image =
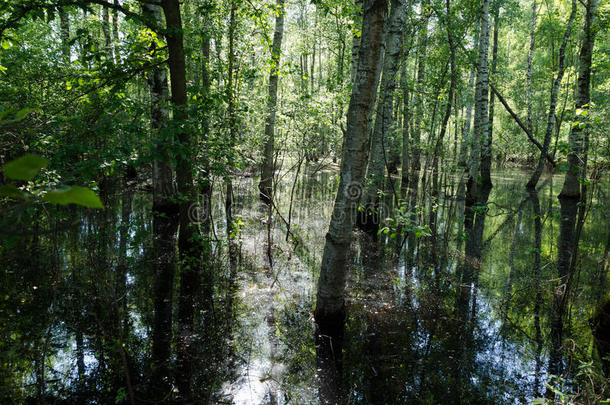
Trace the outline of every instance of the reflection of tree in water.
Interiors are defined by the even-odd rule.
[[[247,287],[269,279],[246,244],[232,272],[226,243],[213,244],[214,304],[208,312],[205,301],[199,299],[195,321],[197,336],[192,383],[196,394],[211,401],[228,399],[225,384],[243,379],[243,365],[255,357],[275,365],[261,385],[272,388],[276,402],[309,403],[321,395],[329,403],[341,398],[357,403],[495,403],[514,397],[525,403],[544,389],[550,337],[551,292],[547,281],[553,279],[554,232],[558,225],[556,198],[545,190],[516,199],[512,183],[497,184],[484,222],[474,217],[472,235],[483,235],[479,260],[475,250],[466,255],[456,253],[460,220],[453,219],[452,237],[418,238],[408,264],[408,243],[397,257],[394,239],[380,237],[377,245],[360,238],[353,251],[357,269],[351,281],[347,322],[342,342],[316,339],[311,316],[311,279],[292,279],[295,270],[309,275],[318,262],[317,239],[303,237],[302,245],[292,252],[281,237],[274,237],[274,243],[285,256],[274,259],[274,272],[292,255],[292,265],[282,270],[272,292],[265,290],[262,317],[265,340],[274,346],[250,345],[253,325],[243,321],[262,303],[251,297]],[[25,396],[36,396],[44,379],[38,377],[46,340],[47,365],[44,381],[46,396],[68,398],[75,403],[85,397],[99,403],[114,401],[120,389],[127,396],[126,369],[129,373],[136,401],[146,395],[150,377],[150,335],[154,324],[152,295],[152,242],[146,235],[152,220],[145,208],[150,201],[135,193],[128,216],[129,196],[119,192],[106,197],[107,213],[83,214],[79,225],[70,227],[68,232],[44,233],[56,225],[41,223],[39,235],[19,239],[19,248],[40,254],[3,256],[10,272],[3,275],[3,293],[9,295],[3,314],[14,305],[20,312],[9,317],[5,328],[15,334],[12,381],[31,376]],[[294,224],[302,224],[307,217],[321,235],[324,221],[310,214],[332,198],[328,184],[336,180],[318,176],[314,182],[300,181],[295,188]],[[587,286],[571,298],[575,307],[591,308],[600,298],[598,264],[584,258],[580,284]],[[583,227],[584,246],[605,246],[607,235],[601,228],[601,211],[591,210],[591,228]],[[448,222],[447,216],[458,216],[460,202],[441,197],[438,224]],[[590,342],[587,327],[573,317],[568,331],[579,346]],[[246,224],[244,240],[256,234],[264,242],[267,226]],[[243,211],[257,198],[244,197],[240,188],[235,200]],[[511,250],[513,256],[512,293],[506,294]],[[308,200],[300,198],[309,183],[312,191]],[[113,342],[124,340],[124,356]],[[515,230],[520,216],[521,232],[515,240]],[[442,208],[442,204],[455,204],[456,209]],[[477,243],[463,241],[471,249]],[[483,232],[473,228],[484,224]],[[65,223],[58,218],[58,229]],[[55,306],[48,310],[55,295]],[[287,205],[278,208],[286,213]]]

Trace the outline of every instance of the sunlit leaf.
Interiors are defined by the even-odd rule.
[[[73,204],[93,208],[104,208],[102,203],[98,196],[91,190],[87,188],[76,186],[66,187],[50,191],[44,195],[43,200],[56,204],[64,205]]]
[[[23,156],[5,164],[3,168],[4,175],[10,179],[21,180],[29,180],[36,176],[41,169],[47,167],[48,161],[40,156],[32,154],[27,154]]]

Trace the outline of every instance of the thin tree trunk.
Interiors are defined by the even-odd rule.
[[[491,165],[492,155],[491,150],[493,138],[493,126],[494,116],[495,96],[493,92],[492,92],[489,99],[488,126],[487,135],[483,143],[485,145],[484,149],[487,153],[482,156],[481,170],[482,184],[491,185]],[[499,15],[500,9],[496,5],[494,13],[494,28],[492,54],[492,59],[491,74],[494,79],[497,70],[498,48]]]
[[[495,87],[492,83],[489,86],[491,90],[505,108],[508,113],[523,131],[531,142],[541,151],[543,150],[543,146],[533,137],[532,133],[512,109],[504,98],[501,94]],[[546,155],[546,159],[554,168],[557,164],[548,152]]]
[[[400,197],[402,200],[406,200],[408,192],[409,182],[409,162],[410,142],[409,131],[411,123],[411,115],[409,107],[410,97],[407,67],[407,62],[410,46],[403,57],[401,72],[402,100],[403,104],[402,113],[403,117],[402,134],[401,168],[401,188]],[[407,34],[403,34],[403,48],[405,47],[405,43],[407,38]]]
[[[424,104],[423,97],[425,89],[425,64],[428,36],[428,16],[424,14],[427,12],[426,7],[427,4],[424,0],[421,5],[422,9],[421,12],[423,20],[418,35],[417,45],[418,53],[417,78],[416,89],[414,97],[414,126],[411,138],[411,172],[409,176],[410,183],[409,188],[412,194],[416,194],[411,197],[413,205],[415,203],[421,165],[421,133],[424,126]]]
[[[375,99],[380,67],[381,46],[387,3],[383,0],[364,0],[362,32],[358,61],[358,66],[347,115],[347,127],[345,136],[339,186],[328,231],[322,260],[321,271],[318,283],[315,319],[321,331],[335,331],[342,328],[345,315],[344,292],[348,267],[348,256],[359,198],[362,188],[362,181],[368,146],[368,134],[373,103]]]
[[[110,26],[110,15],[108,7],[104,6],[102,9],[102,27],[105,43],[105,47],[104,47],[108,61],[113,62],[114,60],[111,35]]]
[[[113,8],[112,15],[112,36],[114,44],[114,59],[117,63],[119,59],[119,24],[118,26],[119,18],[119,10],[118,8],[119,4],[119,0],[114,0],[113,4],[118,7]]]
[[[441,126],[440,132],[435,144],[433,155],[432,170],[433,170],[432,179],[431,205],[436,204],[439,192],[438,185],[439,159],[442,149],[443,143],[451,113],[457,79],[457,70],[455,64],[455,50],[454,45],[453,30],[451,22],[453,17],[452,13],[450,0],[446,0],[446,26],[449,51],[449,62],[451,71],[450,76],[450,84],[447,97],[447,102],[445,112]],[[431,206],[430,212],[430,225],[434,242],[436,242],[436,223],[437,213]]]
[[[527,106],[527,111],[526,124],[531,133],[533,132],[532,115],[532,100],[533,96],[532,85],[532,65],[535,47],[535,34],[537,18],[537,0],[532,0],[532,13],[530,23],[530,39],[526,75],[526,84]]]
[[[71,49],[69,41],[70,41],[70,25],[68,13],[64,7],[59,7],[60,29],[60,33],[62,50],[62,54],[65,64],[70,64],[70,57]]]
[[[550,98],[549,111],[547,117],[547,123],[543,145],[538,162],[537,166],[527,184],[527,188],[535,188],[544,169],[545,162],[549,149],[552,136],[554,132],[555,118],[555,114],[561,82],[566,68],[565,59],[565,52],[569,38],[570,37],[577,10],[577,4],[576,0],[572,0],[572,8],[568,23],[559,52],[558,65],[558,70],[557,75],[551,89],[551,94]]]
[[[276,115],[278,84],[278,74],[280,65],[281,47],[284,25],[284,0],[277,0],[277,11],[274,36],[271,52],[271,69],[269,77],[268,96],[267,107],[268,111],[267,120],[265,124],[265,141],[261,177],[259,185],[260,199],[267,204],[271,203],[273,196],[274,156],[274,139]],[[312,79],[312,93],[313,91],[313,77]],[[314,65],[312,62],[312,70]]]
[[[458,161],[458,166],[465,168],[467,168],[468,162],[469,150],[471,146],[471,135],[470,130],[472,118],[472,112],[474,104],[474,94],[472,99],[469,98],[475,87],[475,69],[474,67],[470,69],[468,89],[468,98],[466,102],[466,115],[464,121],[460,146],[460,153]],[[477,28],[474,39],[473,47],[478,46],[479,35],[479,31]]]

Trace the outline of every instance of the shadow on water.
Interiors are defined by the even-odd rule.
[[[317,332],[312,317],[317,276],[337,182],[335,170],[304,168],[295,174],[280,172],[273,210],[260,207],[255,179],[246,177],[233,181],[232,228],[225,219],[225,190],[215,192],[212,203],[210,281],[196,301],[190,383],[196,403],[270,404],[524,403],[542,395],[548,377],[549,353],[561,353],[561,371],[567,373],[590,359],[591,333],[588,323],[595,303],[602,301],[606,272],[596,259],[608,246],[603,210],[591,209],[581,236],[582,254],[579,285],[573,295],[574,316],[563,318],[563,332],[574,349],[553,337],[553,294],[560,214],[552,177],[535,192],[525,193],[520,170],[495,172],[493,187],[465,212],[458,180],[444,173],[435,200],[412,204],[420,225],[429,225],[429,232],[403,228],[405,235],[382,231],[375,240],[359,232],[351,248],[352,268],[348,282],[346,322],[329,335]],[[0,403],[70,404],[145,403],[149,397],[156,305],[176,310],[172,300],[180,289],[179,277],[173,270],[169,302],[154,302],[155,261],[161,241],[152,241],[153,220],[149,195],[125,187],[104,194],[106,210],[102,211],[32,207],[25,215],[33,226],[19,235],[2,234],[0,285]],[[177,397],[176,381],[166,380],[166,403]],[[390,214],[395,207],[390,189],[383,202],[384,215]],[[167,338],[176,340],[179,325],[172,319]],[[170,355],[164,374],[171,377],[177,360]],[[565,390],[579,391],[568,380]],[[602,199],[607,186],[592,198]]]

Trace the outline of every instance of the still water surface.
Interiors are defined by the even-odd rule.
[[[481,260],[466,264],[475,270],[471,284],[459,285],[464,264],[463,202],[456,198],[458,180],[447,176],[439,201],[418,201],[418,219],[427,222],[431,208],[437,217],[437,237],[432,237],[424,227],[420,236],[403,241],[391,231],[381,234],[377,243],[358,233],[352,246],[353,269],[348,280],[347,319],[343,339],[323,348],[318,347],[312,315],[317,277],[337,184],[335,169],[307,170],[296,178],[290,173],[281,173],[276,196],[277,210],[270,219],[259,203],[255,179],[248,177],[234,179],[235,213],[239,220],[238,255],[232,268],[227,257],[223,196],[219,192],[214,199],[214,262],[216,277],[213,323],[202,313],[199,326],[203,341],[194,384],[209,402],[243,404],[312,404],[344,398],[352,403],[525,403],[544,394],[548,362],[552,288],[556,285],[554,266],[560,217],[557,197],[563,176],[547,177],[534,198],[524,190],[525,173],[516,169],[496,171],[486,216]],[[57,214],[56,223],[68,226],[5,250],[1,308],[3,368],[2,397],[20,401],[35,397],[44,358],[44,377],[49,403],[101,403],[126,401],[122,369],[129,368],[136,391],[146,391],[152,320],[152,269],[150,199],[145,193],[120,190],[107,196],[105,212],[70,211]],[[563,368],[572,370],[592,358],[591,334],[587,321],[605,289],[605,273],[599,271],[598,261],[606,242],[606,214],[595,200],[603,196],[603,188],[593,198],[581,239],[581,269],[567,328],[572,347],[567,352]],[[534,271],[536,219],[541,220],[541,268]],[[40,251],[39,258],[24,253],[33,246]],[[268,238],[272,238],[271,263],[268,252]],[[565,391],[579,390],[567,384]],[[467,290],[468,300],[460,299]],[[79,221],[68,220],[78,214]]]

